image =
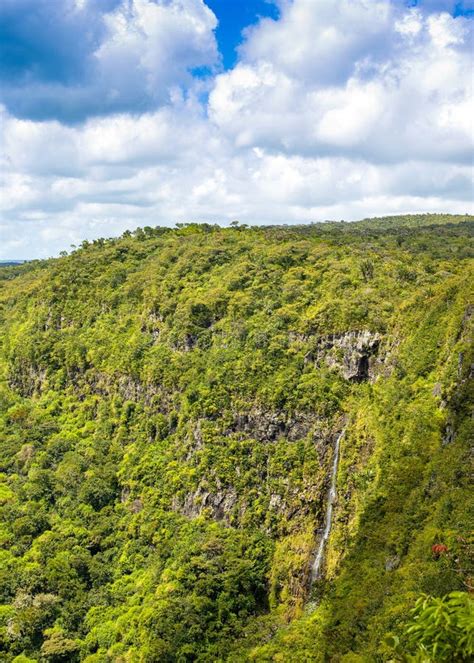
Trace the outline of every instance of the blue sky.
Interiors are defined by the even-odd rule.
[[[161,104],[163,100],[159,89],[154,93],[144,91],[142,81],[133,81],[133,74],[119,89],[113,98],[103,94],[104,76],[98,69],[95,53],[107,37],[106,17],[123,3],[119,0],[4,0],[0,6],[0,79],[3,91],[0,96],[8,109],[16,116],[40,120],[55,119],[66,122],[79,122],[91,115],[104,115],[120,112],[145,112]],[[198,78],[206,77],[221,66],[226,70],[231,69],[238,60],[238,50],[244,39],[245,31],[263,18],[278,20],[280,13],[278,0],[206,0],[207,7],[214,13],[216,20],[214,31],[218,56],[211,52],[203,52],[191,72]],[[473,1],[467,0],[454,2],[447,0],[406,0],[405,6],[447,10],[454,16],[472,16]]]
[[[216,36],[223,61],[224,68],[229,69],[234,65],[237,59],[237,49],[242,40],[242,31],[248,26],[255,23],[262,17],[269,17],[278,20],[279,12],[277,5],[270,0],[208,0],[206,4],[212,9],[219,21],[216,31]]]
[[[66,122],[79,122],[89,115],[134,110],[141,112],[156,105],[157,99],[143,93],[143,89],[130,86],[111,103],[98,94],[100,87],[94,54],[107,34],[104,18],[121,4],[121,0],[88,0],[77,12],[77,0],[4,0],[0,6],[0,40],[2,44],[0,55],[0,79],[3,84],[3,101],[15,116],[42,120],[56,118]],[[227,69],[234,66],[238,58],[238,47],[242,43],[244,30],[265,17],[277,19],[279,15],[278,5],[270,0],[207,0],[206,5],[215,13],[216,21],[215,35],[220,59],[204,58],[193,70],[193,74],[201,78],[210,74],[209,64]]]
[[[181,0],[2,0],[0,7],[0,87],[2,192],[0,198],[0,258],[50,256],[86,237],[110,236],[140,225],[168,225],[192,219],[227,223],[236,217],[249,223],[296,223],[328,218],[356,219],[367,215],[422,211],[467,211],[472,208],[472,34],[473,1],[425,0],[404,2],[399,0]]]

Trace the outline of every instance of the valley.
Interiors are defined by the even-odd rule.
[[[57,662],[116,663],[263,661],[367,663],[374,661],[468,660],[473,642],[472,626],[465,626],[464,646],[448,634],[431,659],[412,658],[434,643],[408,631],[417,600],[427,594],[435,601],[458,591],[453,620],[473,608],[471,444],[473,437],[473,217],[436,214],[367,219],[361,222],[259,227],[186,224],[174,229],[144,227],[116,238],[86,241],[69,255],[7,266],[0,270],[0,458],[1,564],[0,652],[7,663]]]

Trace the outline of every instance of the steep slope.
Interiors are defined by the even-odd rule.
[[[393,658],[383,638],[390,631],[403,633],[405,615],[421,592],[439,595],[469,587],[469,448],[472,394],[472,217],[431,216],[290,228],[231,228],[191,225],[175,230],[145,228],[116,240],[100,240],[60,258],[0,270],[1,466],[2,551],[0,571],[3,604],[0,637],[5,659],[68,661],[373,661]],[[311,569],[323,531],[336,440],[342,431],[332,524],[319,576],[311,588]]]

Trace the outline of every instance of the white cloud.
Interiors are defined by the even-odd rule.
[[[370,215],[427,211],[472,211],[472,89],[469,21],[440,12],[408,9],[387,0],[346,0],[337,3],[327,0],[298,0],[282,3],[280,21],[265,19],[249,31],[236,68],[213,78],[206,101],[206,82],[189,80],[186,93],[175,89],[166,105],[138,114],[120,114],[94,118],[76,126],[16,119],[4,111],[2,126],[4,190],[0,203],[3,209],[1,257],[31,257],[49,255],[83,239],[117,234],[128,228],[196,220],[216,222],[287,223],[336,218],[355,219]],[[212,39],[213,15],[197,0],[153,4],[137,0],[128,14],[123,8],[110,18],[110,39],[99,55],[119,80],[122,63],[128,81],[127,63],[134,62],[151,88],[166,80],[165,88],[184,80],[193,50],[215,59]],[[182,45],[192,34],[188,50]]]
[[[440,13],[442,14],[430,16],[427,21],[428,26],[428,30],[434,45],[441,48],[445,48],[449,46],[463,43],[467,35],[467,28],[465,24],[455,19],[447,13]]]
[[[282,4],[282,17],[276,22],[271,19],[265,19],[247,31],[247,40],[240,50],[243,62],[271,61],[280,72],[311,85],[328,85],[345,80],[353,72],[355,64],[368,52],[377,57],[387,49],[387,39],[393,24],[393,7],[388,0],[297,0],[296,2]]]
[[[151,98],[168,99],[170,88],[190,81],[190,72],[194,67],[217,64],[218,52],[213,32],[217,25],[217,19],[210,9],[200,0],[160,0],[156,3],[145,0],[134,0],[130,5],[124,4],[104,18],[110,34],[96,53],[101,76],[106,80],[110,96],[123,94],[124,80],[130,85],[139,85],[141,94]]]
[[[138,114],[152,110],[168,102],[176,93],[176,88],[186,88],[193,83],[193,71],[198,68],[213,70],[221,63],[213,30],[217,27],[217,18],[202,0],[109,0],[77,3],[72,0],[4,0],[0,6],[0,19],[5,37],[4,65],[0,71],[0,98],[12,114],[18,117],[43,120],[55,118],[70,123],[80,122],[89,117],[124,112]]]
[[[400,161],[412,159],[467,161],[472,153],[473,138],[469,107],[472,102],[472,63],[467,20],[440,14],[423,17],[420,11],[401,10],[383,0],[344,0],[335,6],[330,0],[301,0],[287,6],[279,23],[267,19],[249,32],[249,41],[242,49],[243,62],[232,71],[219,75],[210,98],[210,115],[216,124],[239,145],[257,144],[280,150],[314,156],[324,153],[347,154],[347,150],[355,150],[357,156],[376,161]]]

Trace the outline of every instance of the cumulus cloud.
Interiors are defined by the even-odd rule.
[[[214,67],[219,61],[217,45],[213,31],[217,24],[216,16],[201,0],[60,0],[4,0],[0,6],[3,43],[0,68],[1,100],[14,116],[38,120],[57,119],[66,122],[78,122],[91,116],[122,112],[140,113],[148,111],[168,101],[173,88],[191,84],[193,70],[200,67]]]
[[[271,61],[279,71],[306,84],[333,84],[347,79],[360,59],[370,52],[372,58],[379,58],[387,48],[386,37],[391,29],[393,8],[388,0],[369,2],[365,0],[339,0],[336,4],[331,0],[298,0],[297,2],[281,4],[281,20],[265,19],[247,30],[247,39],[240,50],[243,61]]]
[[[340,0],[335,11],[332,0],[301,0],[283,8],[281,19],[277,22],[267,19],[248,33],[248,40],[241,50],[242,60],[233,71],[219,75],[210,97],[210,116],[223,131],[232,136],[237,145],[260,144],[279,150],[304,154],[346,154],[349,149],[367,159],[384,162],[414,159],[468,161],[472,153],[472,130],[470,106],[472,101],[472,66],[469,37],[469,20],[444,13],[425,16],[418,10],[403,10],[385,0]]]
[[[226,223],[236,218],[249,223],[293,223],[333,218],[356,219],[369,215],[431,211],[472,211],[471,20],[445,12],[448,3],[420,3],[414,8],[393,0],[280,0],[280,19],[264,19],[246,31],[236,67],[205,80],[191,76],[192,67],[219,61],[213,34],[216,19],[201,0],[130,0],[126,2],[77,0],[69,5],[73,12],[93,12],[90,41],[82,44],[76,67],[81,84],[74,93],[88,95],[90,81],[108,93],[81,105],[82,122],[70,122],[63,106],[44,122],[6,102],[1,119],[3,191],[0,228],[2,257],[33,257],[49,255],[83,239],[117,234],[128,228],[196,220]],[[32,70],[25,57],[24,76],[19,78],[29,104],[38,103],[37,85],[69,87],[61,71]]]

